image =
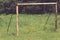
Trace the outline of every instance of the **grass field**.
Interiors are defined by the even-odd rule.
[[[7,15],[5,14],[1,14],[0,17],[0,40],[60,40],[60,15],[58,15],[58,27],[57,31],[54,31],[55,27],[55,18],[54,14],[48,15],[50,14],[32,14],[34,15],[30,14],[19,14],[19,35],[17,38],[16,33],[16,14],[11,14]],[[7,29],[9,25],[9,29],[7,34]],[[12,16],[12,17],[11,18],[11,16]]]

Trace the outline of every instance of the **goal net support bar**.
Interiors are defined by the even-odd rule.
[[[57,12],[58,14],[57,7],[57,2],[50,2],[46,3],[17,3],[16,6],[16,31],[17,37],[19,33],[18,24],[18,12],[19,14],[18,9],[19,4],[20,6],[23,5],[23,6],[26,5],[26,6],[33,5],[55,5],[55,31],[57,28]]]
[[[57,4],[54,2],[55,3],[52,2],[50,3],[17,3],[17,5],[46,5]]]

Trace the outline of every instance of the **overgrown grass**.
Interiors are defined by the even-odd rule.
[[[49,14],[51,15],[47,14],[32,14],[34,15],[30,14],[19,14],[19,35],[20,36],[16,37],[16,15],[14,14],[5,15],[7,14],[1,14],[0,17],[0,40],[60,40],[60,15],[58,15],[58,28],[56,32],[54,31],[55,27],[55,18],[54,14]],[[9,29],[7,34],[7,29],[9,25]],[[11,18],[11,16],[12,16],[12,17]]]

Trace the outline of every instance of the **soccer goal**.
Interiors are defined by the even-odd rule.
[[[36,6],[39,5],[55,5],[55,31],[57,28],[57,13],[58,15],[57,6],[57,2],[50,2],[46,3],[17,3],[16,6],[16,33],[17,37],[19,34],[18,23],[18,12],[19,14],[18,9],[19,4],[20,6],[24,6],[25,4],[25,6],[32,5]]]

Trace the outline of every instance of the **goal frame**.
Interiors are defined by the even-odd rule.
[[[20,6],[24,6],[25,4],[25,6],[34,5],[34,6],[41,5],[55,5],[55,31],[57,28],[57,16],[58,12],[57,7],[57,2],[49,2],[47,3],[17,3],[16,6],[16,33],[17,37],[19,34],[19,30],[18,27],[19,29],[18,22],[18,12],[19,14],[18,9],[19,4]]]

